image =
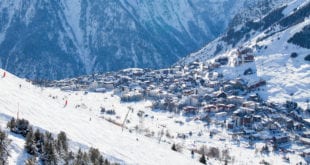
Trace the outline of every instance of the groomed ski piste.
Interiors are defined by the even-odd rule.
[[[200,154],[195,154],[193,158],[189,150],[198,149],[203,145],[217,147],[221,150],[228,149],[230,155],[234,160],[234,164],[259,164],[260,161],[265,160],[273,164],[287,164],[282,155],[277,153],[264,154],[256,153],[253,148],[248,147],[248,143],[241,140],[239,144],[235,143],[224,129],[214,125],[207,127],[204,122],[175,114],[161,111],[155,112],[150,109],[151,101],[143,101],[132,103],[122,103],[117,95],[113,95],[113,92],[99,93],[86,93],[83,91],[62,91],[56,88],[44,88],[33,85],[29,82],[0,69],[1,74],[6,72],[6,77],[0,79],[0,120],[1,128],[7,131],[12,142],[10,149],[11,157],[9,157],[9,164],[19,164],[28,158],[29,155],[24,151],[24,139],[18,135],[13,134],[8,131],[5,124],[13,117],[23,118],[29,120],[30,124],[39,129],[48,131],[56,135],[61,131],[65,131],[70,141],[69,147],[76,151],[80,148],[87,150],[90,147],[98,148],[105,158],[117,163],[124,164],[158,165],[161,164],[199,164]],[[168,132],[173,136],[177,136],[177,133],[187,133],[192,131],[193,135],[189,138],[185,139],[181,139],[162,137],[159,135],[161,131]],[[145,129],[155,132],[154,137],[149,137],[145,136],[145,132],[133,131],[125,128],[131,128],[136,125]],[[291,154],[285,155],[290,158],[290,163],[295,164],[299,162],[306,163],[300,156]],[[116,115],[112,116],[102,115],[100,112],[100,107],[107,109],[115,109]],[[176,152],[170,149],[173,143],[179,144],[183,146],[182,152]],[[208,164],[222,164],[223,161],[209,158]],[[137,111],[142,111],[149,116],[142,120],[137,115]],[[124,131],[121,126],[127,112],[130,123],[126,122]],[[219,132],[211,138],[208,136],[211,130],[216,130]],[[201,136],[197,136],[196,132],[202,132]],[[257,147],[264,145],[257,143]],[[127,111],[132,108],[133,111]],[[65,105],[66,99],[68,104]]]

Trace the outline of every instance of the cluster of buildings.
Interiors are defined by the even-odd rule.
[[[289,101],[285,104],[280,104],[264,102],[256,91],[266,85],[266,81],[261,79],[256,82],[248,82],[242,78],[238,78],[227,80],[223,74],[216,69],[227,64],[230,60],[226,57],[220,57],[213,62],[207,64],[198,62],[194,62],[184,66],[174,66],[170,68],[157,70],[134,68],[122,70],[118,72],[111,72],[103,74],[96,74],[58,81],[45,82],[45,86],[52,87],[59,87],[63,90],[82,90],[96,92],[114,91],[114,94],[119,95],[122,102],[135,102],[143,100],[151,100],[153,103],[152,108],[177,113],[186,116],[190,116],[198,120],[224,125],[230,131],[232,135],[244,138],[250,141],[264,141],[277,146],[283,150],[288,148],[281,148],[281,145],[289,143],[293,141],[304,146],[310,146],[310,120],[305,119],[305,116],[310,116],[310,109],[304,110],[300,108],[293,102]],[[237,50],[235,66],[255,61],[249,49]],[[303,150],[300,154],[306,157],[310,155],[310,151]]]

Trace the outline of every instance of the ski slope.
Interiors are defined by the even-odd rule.
[[[19,117],[29,120],[31,124],[38,128],[49,131],[56,134],[64,130],[71,141],[71,147],[75,148],[96,147],[110,160],[123,164],[143,164],[147,165],[164,164],[198,164],[198,161],[192,159],[177,152],[173,152],[170,148],[171,146],[163,143],[159,144],[154,140],[146,138],[137,134],[132,134],[127,131],[122,132],[121,128],[102,119],[95,116],[91,111],[96,109],[75,109],[74,103],[80,102],[82,100],[69,100],[70,96],[75,95],[83,100],[82,96],[83,92],[62,92],[57,89],[45,89],[34,86],[24,80],[18,78],[11,74],[7,73],[5,78],[0,79],[0,116],[2,128],[6,121],[10,119],[9,117],[16,117],[19,108]],[[90,107],[95,107],[100,104],[105,104],[104,99],[100,94],[91,94],[85,98],[85,102],[95,100],[94,104]],[[68,101],[68,106],[64,108],[65,96]],[[48,96],[51,95],[58,95],[58,99],[54,99]],[[19,160],[13,160],[10,157],[10,163],[18,162]],[[21,158],[16,154],[12,154],[12,157],[16,156],[16,159]],[[21,150],[22,145],[13,149]],[[1,74],[4,70],[0,70]],[[21,88],[18,87],[21,83]]]

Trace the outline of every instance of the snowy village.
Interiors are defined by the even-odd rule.
[[[80,1],[44,1],[2,0],[0,4],[0,165],[197,165],[306,165],[310,164],[310,16],[310,0],[239,0],[233,1],[217,0],[135,1],[128,0],[110,1],[106,0]]]
[[[180,145],[186,149],[201,154],[206,142],[205,138],[225,142],[239,146],[243,143],[243,147],[252,149],[263,154],[271,152],[279,153],[284,161],[290,162],[288,154],[296,154],[308,160],[310,153],[310,149],[306,146],[310,145],[310,111],[309,107],[310,103],[306,100],[306,109],[299,107],[297,103],[291,100],[287,100],[282,103],[264,101],[259,94],[266,87],[266,81],[261,77],[257,77],[255,68],[245,68],[255,61],[251,48],[240,48],[231,54],[214,59],[206,64],[199,62],[194,62],[184,66],[177,65],[167,69],[156,70],[135,68],[102,74],[96,74],[58,81],[38,81],[33,83],[38,86],[53,88],[59,88],[64,92],[84,91],[84,96],[90,92],[111,94],[111,97],[119,97],[120,105],[111,104],[107,107],[103,105],[97,108],[100,118],[104,119],[131,132],[136,132],[150,138],[154,138],[172,145]],[[234,79],[229,76],[224,75],[221,66],[228,66],[244,68],[244,73],[236,75]],[[130,106],[121,111],[116,108],[127,103],[137,103],[142,102],[149,102],[144,108],[134,109]],[[155,117],[154,112],[164,113],[171,123],[159,120]],[[216,158],[228,162],[232,161],[231,157],[220,158],[220,149]],[[73,106],[78,109],[88,106],[82,103]],[[188,122],[197,123],[183,129]],[[58,97],[50,95],[54,100]],[[127,113],[126,118],[122,116]],[[177,129],[173,127],[181,127]]]

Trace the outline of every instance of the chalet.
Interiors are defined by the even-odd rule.
[[[238,65],[246,63],[253,62],[254,60],[253,50],[250,48],[239,48],[236,53],[235,55],[237,56],[236,63],[234,64]]]
[[[248,101],[256,101],[257,102],[261,100],[260,96],[256,93],[257,94],[251,94],[248,99]]]
[[[301,136],[306,138],[310,138],[310,131],[309,130],[304,132],[303,132]]]
[[[188,67],[191,69],[200,68],[200,63],[195,61],[195,62],[190,63]]]
[[[303,121],[306,125],[310,126],[310,119],[303,119]]]
[[[308,148],[304,150],[301,154],[301,156],[307,159],[310,159],[310,148]]]
[[[197,111],[197,107],[190,106],[187,106],[183,107],[183,110],[185,114],[195,114]]]
[[[289,142],[290,139],[288,138],[290,137],[284,134],[282,134],[280,135],[274,136],[273,139],[275,143],[280,144],[286,143]]]
[[[178,65],[176,66],[175,66],[171,69],[177,71],[181,71],[182,69],[182,67]]]
[[[212,62],[210,65],[210,69],[212,69],[219,68],[221,65],[221,63],[217,62]]]
[[[61,90],[66,91],[72,91],[76,90],[76,85],[69,85],[61,87]]]
[[[100,81],[99,83],[98,81],[98,86],[101,87],[108,89],[113,89],[114,87],[114,82],[112,81]]]
[[[222,65],[227,65],[228,61],[228,57],[220,57],[216,59],[215,58],[215,62],[217,62],[221,64]]]
[[[246,101],[242,103],[242,107],[244,107],[254,109],[256,108],[256,102],[250,101]]]
[[[226,100],[227,102],[231,104],[240,105],[244,102],[244,98],[240,96],[236,96],[232,95],[233,96],[228,96]]]
[[[212,88],[216,88],[221,84],[217,81],[211,81],[205,85],[208,87]]]
[[[232,89],[238,90],[242,90],[246,87],[246,83],[241,79],[236,79],[238,80],[231,80],[227,83],[232,86]]]
[[[239,47],[237,50],[238,55],[248,54],[252,54],[253,53],[253,49],[252,49],[248,47],[242,48],[244,47]]]
[[[216,112],[217,108],[215,105],[209,104],[207,106],[206,104],[203,108],[203,111],[206,112]]]
[[[233,112],[233,114],[239,116],[243,116],[247,114],[252,114],[256,111],[253,109],[244,107],[240,107],[240,108]]]
[[[242,125],[248,126],[252,124],[252,116],[246,115],[240,119],[242,120],[240,121]]]
[[[219,119],[219,118],[223,118],[223,117],[227,116],[227,112],[219,112],[215,114],[215,117]]]
[[[254,61],[254,55],[250,54],[243,56],[243,63],[255,62]]]
[[[259,80],[258,82],[254,82],[254,83],[249,85],[248,88],[248,89],[252,90],[258,88],[258,87],[266,85],[266,81],[264,80]]]
[[[244,135],[252,135],[256,133],[254,130],[244,129],[243,132]]]
[[[227,105],[226,106],[226,110],[231,111],[236,109],[238,107],[234,104],[229,104]]]
[[[243,74],[244,75],[250,75],[254,73],[254,72],[252,68],[249,68],[245,70]]]
[[[225,92],[221,91],[219,92],[218,92],[214,95],[218,98],[222,98],[226,99],[227,98],[227,94]]]
[[[230,84],[225,84],[223,88],[224,93],[225,92],[228,92],[232,90],[233,90],[233,86]]]
[[[225,104],[217,104],[216,107],[217,111],[225,111],[227,107]]]
[[[183,94],[184,96],[188,96],[194,94],[195,91],[191,89],[186,89],[188,90],[183,90]]]
[[[190,95],[192,96],[184,96],[182,100],[182,101],[185,106],[189,106],[187,105],[192,106],[198,106],[199,102],[200,103],[198,99],[198,96]]]
[[[253,118],[253,122],[260,122],[262,119],[262,117],[258,115],[254,115]]]
[[[287,119],[286,122],[286,128],[289,129],[293,129],[294,127],[294,121],[290,119]]]
[[[121,96],[121,101],[126,102],[132,102],[139,101],[143,99],[143,94],[139,92],[134,91],[130,91],[130,92],[123,93]]]
[[[106,89],[104,88],[97,88],[96,87],[95,92],[101,93],[105,93],[106,91]]]
[[[279,130],[281,127],[281,125],[277,122],[269,122],[268,127],[269,130]]]
[[[227,128],[230,129],[234,129],[235,126],[235,122],[233,120],[229,120],[231,121],[227,122]]]
[[[299,115],[297,111],[293,110],[295,111],[291,111],[289,114],[289,116],[296,120],[301,121],[303,120],[301,116]]]
[[[301,131],[303,130],[304,126],[303,124],[299,123],[294,123],[294,130]]]

